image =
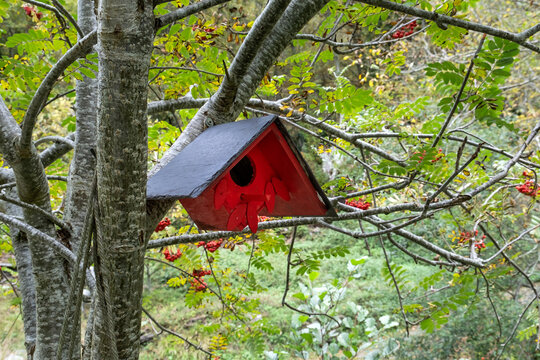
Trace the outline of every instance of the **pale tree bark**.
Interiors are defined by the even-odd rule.
[[[26,234],[14,227],[10,227],[10,234],[14,251],[19,281],[19,292],[21,297],[22,303],[23,320],[25,339],[25,346],[28,358],[30,360],[35,349],[36,335],[37,328],[36,319],[35,283],[32,272],[32,258]],[[23,217],[22,209],[8,202],[0,201],[0,211],[14,216]],[[13,197],[17,196],[14,189],[10,189],[7,193]]]
[[[153,3],[148,0],[106,0],[100,2],[98,10],[98,50],[100,71],[98,78],[98,123],[97,156],[98,199],[96,219],[97,237],[97,255],[95,266],[98,293],[93,341],[93,358],[98,359],[138,359],[145,244],[147,159],[147,81],[154,34]]]
[[[44,246],[39,240],[30,236],[28,240],[31,253],[33,275],[36,289],[35,294],[37,333],[34,359],[42,359],[51,358],[55,355],[61,324],[65,303],[65,295],[67,288],[66,262],[48,246]],[[0,97],[0,147],[5,159],[13,170],[17,186],[17,193],[20,200],[27,203],[36,205],[47,211],[51,211],[48,183],[39,155],[33,145],[21,149],[19,145],[21,130]],[[25,221],[32,226],[51,237],[55,237],[55,230],[54,225],[40,214],[32,210],[24,208],[23,212]],[[30,283],[23,286],[32,286]]]
[[[70,168],[65,205],[65,221],[70,224],[73,232],[73,247],[76,251],[83,226],[92,183],[95,169],[95,154],[96,138],[97,114],[97,78],[89,78],[84,75],[83,80],[77,82],[76,93],[76,129],[74,153]],[[94,30],[96,26],[93,0],[78,0],[78,12],[79,26],[84,33],[88,33]]]
[[[81,244],[81,238],[84,227],[92,190],[94,179],[96,158],[95,154],[97,118],[97,78],[89,78],[83,75],[83,80],[77,81],[76,88],[76,127],[74,152],[70,167],[65,203],[65,211],[64,220],[70,227],[72,231],[71,245],[75,254]],[[78,23],[81,31],[85,34],[95,30],[97,24],[94,9],[94,2],[89,0],[78,0]],[[69,304],[68,318],[65,322],[64,333],[69,334],[75,333],[73,341],[74,350],[71,354],[74,360],[80,358],[80,317],[71,318],[77,311],[77,304]],[[68,350],[73,345],[68,341],[63,342]],[[79,277],[78,281],[83,281]]]

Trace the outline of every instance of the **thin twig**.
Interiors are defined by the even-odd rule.
[[[503,344],[498,354],[497,355],[496,360],[500,359],[500,358],[504,352],[508,344],[514,337],[515,333],[523,318],[525,314],[528,310],[531,305],[538,299],[535,295],[526,306],[519,316],[513,328],[511,333],[507,339]]]
[[[496,341],[498,344],[502,336],[502,326],[500,321],[500,317],[495,306],[492,299],[491,298],[489,288],[489,283],[485,275],[481,269],[478,269],[485,282],[486,286],[486,296],[488,299],[494,312],[497,322],[499,330],[499,334]]]
[[[474,61],[479,54],[483,46],[486,37],[485,33],[481,39],[480,43],[475,53],[471,59],[467,72],[465,75],[460,88],[455,98],[454,103],[442,126],[433,143],[431,147],[436,147],[438,143],[441,139],[445,131],[451,120],[453,115],[457,108],[460,102],[460,100],[471,73],[474,65]]]
[[[168,329],[163,326],[149,314],[147,310],[143,307],[142,310],[147,317],[159,328],[163,331],[180,339],[187,343],[190,346],[210,356],[214,355],[209,351],[203,348],[199,345],[197,345],[192,342],[185,337],[173,331]]]

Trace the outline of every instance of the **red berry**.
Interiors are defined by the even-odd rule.
[[[519,192],[525,195],[533,197],[537,197],[539,189],[538,188],[533,181],[529,180],[526,180],[525,183],[515,187]]]
[[[362,210],[367,210],[371,205],[371,203],[367,202],[362,199],[356,200],[349,199],[345,201],[345,204],[350,206],[358,208]]]
[[[24,7],[23,5],[23,9],[25,10],[26,15],[32,17],[33,15],[34,10],[31,6],[25,5]]]
[[[166,217],[165,219],[159,222],[154,231],[157,232],[164,230],[165,228],[171,224],[171,221]]]
[[[171,262],[175,262],[174,261],[182,256],[182,252],[178,248],[177,251],[175,254],[171,254],[168,248],[166,248],[163,252],[163,254],[166,260]]]

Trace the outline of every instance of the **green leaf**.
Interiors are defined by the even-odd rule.
[[[365,263],[366,259],[367,258],[361,258],[357,260],[356,259],[352,259],[350,260],[351,264],[355,266],[360,265],[364,263]]]
[[[79,72],[86,76],[86,77],[91,78],[91,79],[96,77],[93,71],[84,67],[80,67],[79,70]]]
[[[182,25],[181,23],[177,23],[173,25],[172,25],[169,31],[169,36],[171,36],[175,34],[181,29]]]
[[[377,166],[378,170],[385,173],[392,175],[404,175],[407,173],[407,169],[390,160],[381,160]]]
[[[435,328],[435,324],[431,318],[424,319],[426,320],[421,321],[420,325],[421,329],[425,331],[427,333],[432,333]]]
[[[505,66],[510,64],[513,63],[514,59],[515,58],[509,57],[505,58],[501,58],[501,59],[496,61],[495,65],[498,66]]]
[[[313,344],[313,335],[311,333],[307,332],[303,333],[301,333],[300,336],[310,344]]]

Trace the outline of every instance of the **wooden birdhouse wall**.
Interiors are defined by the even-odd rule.
[[[200,228],[205,229],[227,229],[227,224],[234,209],[242,203],[247,203],[251,201],[261,201],[257,214],[267,216],[318,216],[325,215],[328,209],[322,199],[320,199],[302,165],[298,160],[290,145],[274,122],[247,148],[240,154],[224,173],[219,176],[199,197],[193,199],[189,198],[180,199],[182,204]],[[276,191],[274,208],[271,213],[258,197],[265,194],[266,186],[273,178],[278,178],[286,189],[287,196]],[[227,205],[215,207],[216,191],[221,182],[226,182],[228,197]]]

